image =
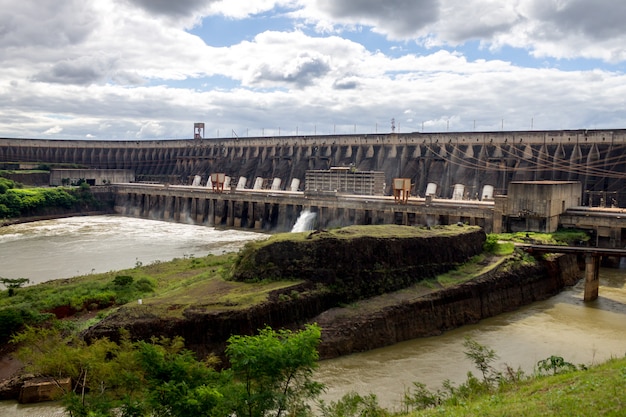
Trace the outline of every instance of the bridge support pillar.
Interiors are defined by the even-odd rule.
[[[256,203],[255,203],[251,201],[251,202],[248,203],[248,211],[246,220],[246,224],[250,230],[256,226],[254,222],[254,210],[256,210]]]
[[[584,302],[596,300],[598,298],[599,286],[599,276],[600,256],[591,254],[587,254],[585,257],[585,277]]]
[[[254,229],[256,230],[260,230],[263,228],[264,210],[264,204],[262,203],[254,202],[253,205],[253,221]]]
[[[172,218],[174,209],[175,201],[175,197],[167,196],[165,197],[164,208],[163,219],[165,220],[169,220]]]
[[[151,196],[148,194],[142,194],[140,198],[141,203],[139,216],[144,218],[149,216],[150,204]]]
[[[193,197],[188,200],[189,206],[189,220],[195,223],[197,222],[198,206],[198,199]]]
[[[195,199],[196,203],[196,224],[202,224],[205,222],[206,214],[206,204],[207,200],[202,198],[197,198]]]
[[[212,227],[215,226],[215,212],[216,200],[212,199],[209,199],[207,203],[208,206],[207,211],[207,225]]]
[[[227,222],[227,226],[230,227],[234,227],[235,219],[235,204],[233,200],[227,202],[228,206]]]
[[[179,197],[174,197],[173,212],[173,219],[177,222],[179,222],[181,217],[180,212],[182,207],[181,198]]]

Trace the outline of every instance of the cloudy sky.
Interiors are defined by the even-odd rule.
[[[626,128],[626,2],[611,0],[113,0],[0,0],[0,137],[79,139],[147,139],[192,138],[194,122],[205,122],[205,137],[262,136],[390,132],[392,118],[397,132],[419,132]]]

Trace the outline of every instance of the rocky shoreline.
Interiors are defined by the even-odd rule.
[[[575,255],[562,255],[535,265],[521,266],[517,268],[499,267],[480,277],[458,285],[416,296],[409,291],[377,297],[388,300],[385,306],[363,313],[368,309],[367,302],[376,303],[376,300],[367,300],[360,309],[333,309],[313,319],[323,328],[320,358],[331,358],[382,347],[416,338],[438,335],[444,332],[464,325],[476,323],[483,319],[514,310],[537,301],[544,300],[577,283],[581,277],[581,271]]]

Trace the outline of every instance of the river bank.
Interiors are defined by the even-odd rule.
[[[5,227],[13,225],[36,222],[41,221],[75,217],[97,216],[114,214],[114,210],[77,211],[69,211],[61,210],[60,212],[52,214],[34,216],[20,217],[18,218],[4,219],[0,221],[0,227]]]
[[[323,328],[322,359],[388,345],[415,337],[434,334],[516,308],[520,305],[549,297],[571,283],[569,274],[574,272],[576,263],[557,261],[555,265],[529,269],[525,267],[511,275],[516,265],[524,266],[520,260],[512,259],[512,263],[503,263],[494,269],[487,261],[483,267],[488,271],[481,279],[437,289],[434,282],[414,288],[406,288],[383,295],[360,300],[346,299],[352,304],[337,308],[337,299],[331,309],[326,306],[331,298],[327,292],[316,292],[317,285],[298,283],[270,291],[266,300],[246,309],[232,298],[218,302],[223,307],[207,309],[206,295],[217,293],[216,288],[224,289],[222,283],[202,293],[197,285],[189,285],[180,296],[193,294],[205,302],[186,302],[190,307],[160,299],[160,310],[175,313],[175,317],[161,317],[150,309],[151,299],[143,304],[124,307],[88,331],[86,337],[106,337],[117,338],[120,326],[129,329],[134,337],[147,338],[160,335],[170,337],[179,335],[185,338],[188,346],[200,354],[208,353],[214,349],[222,349],[225,339],[233,333],[248,334],[266,325],[274,327],[295,327],[307,321],[317,321]],[[379,261],[396,258],[379,253],[380,259],[369,259],[370,264],[379,268]],[[392,252],[408,243],[392,241],[387,242]],[[370,257],[372,252],[361,246],[359,251],[348,251]],[[365,264],[353,256],[350,263],[345,263],[347,269],[356,264]],[[427,247],[450,247],[449,243],[434,244],[427,240]],[[276,252],[289,259],[296,259],[282,250]],[[458,251],[446,250],[450,256],[458,256]],[[366,288],[373,288],[369,275]],[[446,251],[442,251],[444,258],[437,260],[444,264]],[[474,246],[479,249],[482,245],[468,244],[464,247]],[[466,252],[469,257],[476,249]],[[454,240],[464,239],[453,235]],[[489,296],[496,288],[495,296]],[[389,279],[384,273],[381,278]],[[355,288],[352,281],[349,288]]]

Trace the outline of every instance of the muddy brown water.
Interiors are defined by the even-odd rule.
[[[418,339],[375,350],[321,362],[315,378],[328,386],[322,399],[333,402],[352,390],[361,394],[376,394],[381,404],[387,408],[399,409],[403,392],[415,382],[421,382],[433,389],[440,388],[445,379],[457,384],[465,380],[468,371],[477,372],[463,354],[463,340],[468,336],[495,350],[499,357],[495,365],[503,370],[506,364],[532,373],[537,361],[556,354],[575,364],[591,364],[626,355],[626,268],[614,269],[602,268],[600,298],[588,304],[582,301],[583,289],[580,283],[547,300],[434,337]],[[264,238],[262,234],[168,223],[112,216],[97,216],[54,220],[0,228],[0,262],[4,278],[28,277],[37,282],[89,273],[132,267],[138,262],[145,263],[185,256],[197,256],[229,250],[235,250],[249,239]],[[20,405],[13,401],[0,402],[0,416],[15,417],[56,417],[64,414],[56,404]]]

